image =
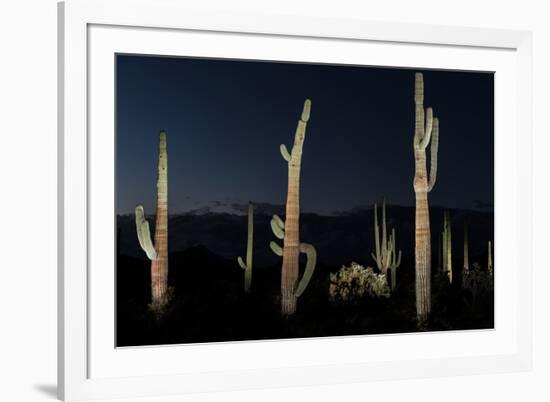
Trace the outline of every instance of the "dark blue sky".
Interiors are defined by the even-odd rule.
[[[296,126],[305,97],[312,99],[312,110],[304,146],[301,177],[301,207],[304,212],[333,213],[372,203],[385,196],[391,204],[414,205],[412,182],[414,171],[413,149],[414,119],[414,70],[382,68],[120,55],[116,59],[117,131],[117,213],[132,213],[136,204],[143,203],[147,213],[154,213],[156,201],[156,172],[159,129],[166,129],[168,147],[169,209],[171,213],[195,210],[234,211],[231,204],[243,204],[249,200],[272,204],[285,204],[287,185],[287,167],[279,152],[280,143],[292,146]],[[429,198],[432,204],[446,207],[477,208],[483,204],[493,205],[493,116],[494,98],[493,75],[488,73],[433,71],[420,70],[424,72],[425,106],[431,106],[440,121],[439,163],[437,183]]]

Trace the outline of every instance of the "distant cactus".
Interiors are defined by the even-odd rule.
[[[253,234],[254,230],[253,211],[253,206],[252,202],[249,202],[248,209],[248,234],[247,243],[246,264],[240,256],[238,258],[238,263],[245,272],[244,279],[244,289],[246,293],[249,293],[251,288],[252,275],[253,261]]]
[[[466,272],[469,270],[469,249],[468,230],[468,226],[466,223],[464,226],[464,243],[463,250],[464,254],[463,259],[463,271]]]
[[[437,267],[438,271],[442,271],[443,270],[442,255],[442,236],[438,236],[438,252]]]
[[[401,262],[401,250],[397,251],[395,236],[395,229],[392,228],[392,232],[390,236],[387,236],[386,222],[386,205],[384,199],[383,203],[382,216],[382,239],[380,242],[380,229],[378,223],[378,218],[377,203],[374,204],[374,226],[375,248],[375,253],[370,253],[376,263],[378,268],[386,277],[388,269],[390,269],[391,275],[391,291],[395,290],[396,286],[396,272]]]
[[[452,231],[451,220],[449,211],[444,211],[444,228],[442,234],[443,256],[443,270],[447,276],[450,284],[453,280],[452,261]]]
[[[493,269],[494,271],[492,256],[492,242],[488,241],[487,269],[483,269],[481,264],[478,262],[474,262],[471,268],[463,271],[463,288],[471,293],[472,299],[472,303],[474,305],[479,296],[487,293],[493,290],[494,286]]]
[[[416,200],[415,231],[415,242],[416,304],[418,324],[422,325],[428,318],[431,308],[431,242],[428,195],[436,183],[438,160],[437,156],[439,139],[439,120],[433,117],[433,112],[431,108],[424,110],[424,85],[422,73],[416,73],[414,97],[415,109],[414,153],[415,163],[415,172],[413,184]],[[431,161],[430,175],[428,180],[426,149],[430,143]]]
[[[300,243],[299,232],[300,204],[299,200],[301,160],[304,139],[311,109],[311,101],[306,98],[301,116],[296,129],[294,143],[290,153],[283,143],[280,147],[280,151],[283,158],[288,164],[288,185],[285,222],[275,214],[271,222],[271,227],[275,236],[283,241],[283,249],[275,242],[269,243],[273,252],[283,258],[281,277],[281,309],[283,316],[294,314],[298,297],[304,292],[314,271],[316,263],[316,251],[313,246],[305,243]],[[299,266],[299,253],[305,253],[307,257],[306,268],[302,278],[298,284]]]
[[[493,272],[493,267],[492,256],[492,252],[491,241],[489,241],[488,244],[488,271],[492,276]]]
[[[168,301],[169,297],[168,286],[168,188],[167,177],[168,173],[167,164],[167,156],[166,133],[162,130],[159,134],[159,152],[157,186],[157,208],[154,246],[151,238],[149,224],[145,217],[144,209],[142,205],[136,206],[135,211],[137,236],[140,245],[151,261],[152,300],[151,307],[156,314],[160,315]]]
[[[463,256],[462,277],[462,287],[465,287],[465,285],[468,279],[468,275],[470,270],[469,255],[469,247],[468,230],[468,226],[465,222],[464,227],[463,252]]]
[[[471,294],[471,304],[474,305],[481,295],[482,296],[488,294],[494,290],[494,281],[492,269],[489,269],[490,264],[485,270],[478,262],[474,262],[472,267],[467,271],[463,271],[463,288]]]
[[[376,274],[371,267],[365,268],[353,261],[349,267],[343,266],[339,271],[330,274],[329,295],[329,300],[333,302],[346,303],[351,303],[359,301],[363,297],[368,296],[378,298],[388,298],[390,295],[390,291],[385,274]]]

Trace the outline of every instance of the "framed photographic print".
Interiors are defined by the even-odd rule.
[[[531,36],[528,32],[275,16],[215,13],[185,8],[178,1],[101,1],[71,0],[59,4],[60,137],[59,396],[66,400],[166,394],[526,370],[531,367]]]

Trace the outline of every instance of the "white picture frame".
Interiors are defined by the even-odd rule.
[[[532,36],[530,32],[351,20],[328,20],[306,17],[230,13],[188,8],[178,0],[69,0],[59,4],[59,232],[58,393],[63,400],[155,396],[194,392],[337,383],[377,380],[530,370],[532,362],[531,305],[532,270],[531,71]],[[495,129],[495,236],[498,244],[507,245],[494,252],[502,274],[496,278],[496,330],[446,333],[229,343],[209,345],[142,348],[137,350],[117,349],[109,341],[114,321],[104,315],[115,308],[108,296],[101,303],[94,294],[112,286],[112,271],[97,272],[93,265],[97,233],[105,223],[95,219],[101,211],[102,199],[109,199],[112,186],[96,187],[97,176],[113,176],[112,164],[107,162],[110,148],[98,158],[97,147],[113,144],[111,117],[114,92],[108,92],[113,79],[107,58],[120,51],[150,54],[193,55],[398,66],[492,70],[497,71]],[[369,57],[349,51],[354,47],[369,50]],[[103,236],[108,254],[113,242],[109,236]],[[303,54],[305,40],[311,50]]]

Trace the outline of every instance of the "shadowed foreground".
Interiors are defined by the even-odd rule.
[[[306,337],[355,335],[412,332],[417,330],[415,317],[414,266],[412,261],[405,261],[401,277],[396,289],[388,299],[364,298],[351,305],[332,304],[328,297],[329,273],[337,270],[341,267],[319,265],[295,315],[285,318],[280,315],[280,264],[255,270],[251,294],[245,294],[243,287],[243,270],[233,261],[214,254],[203,246],[194,246],[182,252],[169,254],[170,264],[169,286],[173,289],[172,300],[162,320],[157,320],[148,307],[150,300],[150,265],[147,261],[122,255],[118,257],[117,282],[117,346],[126,346],[271,339]],[[458,284],[448,285],[445,280],[435,277],[433,285],[433,309],[430,321],[424,330],[448,330],[493,328],[493,292],[479,296],[473,301],[471,295]]]

